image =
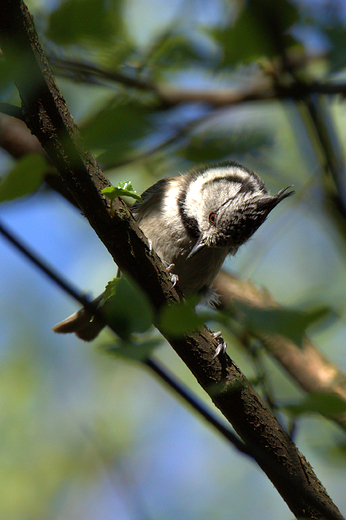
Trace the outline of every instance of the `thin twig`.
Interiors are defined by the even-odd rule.
[[[174,390],[178,394],[189,404],[205,419],[215,428],[242,453],[252,456],[251,451],[234,433],[227,428],[223,426],[221,422],[213,416],[207,408],[199,400],[183,387],[181,382],[177,383],[175,378],[169,373],[167,369],[163,369],[156,361],[151,358],[149,358],[143,363],[159,376],[161,380],[168,384],[170,388]]]

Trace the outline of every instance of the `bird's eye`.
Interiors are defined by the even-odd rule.
[[[214,225],[215,225],[216,219],[216,213],[212,212],[209,216],[209,222]]]

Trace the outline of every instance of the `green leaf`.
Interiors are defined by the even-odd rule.
[[[333,27],[325,27],[324,31],[328,37],[332,45],[332,46],[328,54],[329,58],[330,71],[336,72],[344,68],[346,64],[345,47],[346,49],[346,30],[344,26],[335,26]]]
[[[162,343],[162,339],[158,338],[153,338],[139,343],[127,342],[121,342],[117,344],[106,345],[101,347],[104,351],[112,355],[117,358],[128,360],[137,361],[142,361],[148,358],[157,347]]]
[[[9,86],[13,82],[13,78],[17,70],[17,68],[18,60],[14,59],[6,60],[0,58],[0,90],[2,90]]]
[[[286,32],[299,18],[297,9],[291,3],[286,0],[249,0],[246,4],[233,26],[229,26],[224,30],[213,32],[223,47],[224,57],[224,64],[233,65],[241,61],[247,63],[265,56],[272,57],[282,53],[282,51],[295,41]]]
[[[117,197],[127,196],[139,201],[142,202],[141,196],[139,196],[133,188],[131,181],[122,181],[115,187],[111,186],[103,189],[102,192],[104,195],[112,201]]]
[[[81,128],[81,132],[88,147],[105,152],[98,156],[98,161],[105,165],[119,160],[128,154],[133,151],[135,141],[144,137],[150,133],[152,126],[148,117],[153,111],[145,105],[135,102],[114,106],[107,106],[87,121]]]
[[[293,404],[287,405],[283,408],[292,415],[297,416],[307,413],[319,413],[325,416],[330,417],[336,416],[346,412],[346,401],[336,394],[329,392],[315,392],[317,393],[312,393],[303,398],[300,402]]]
[[[218,161],[236,154],[252,153],[270,145],[270,139],[267,131],[251,129],[247,129],[243,132],[230,132],[226,134],[214,132],[201,133],[192,137],[190,143],[185,147],[179,151],[179,155],[194,163],[208,163]]]
[[[198,302],[198,297],[193,297],[186,300],[169,305],[168,305],[163,308],[159,317],[160,330],[173,337],[181,337],[198,330],[210,316],[208,312],[197,315],[195,311],[195,307]]]
[[[18,160],[14,167],[0,183],[0,202],[12,200],[16,198],[24,196],[36,191],[41,184],[45,174],[49,168],[45,159],[41,154],[30,154]]]
[[[310,326],[322,320],[331,315],[331,310],[328,306],[323,306],[307,311],[294,310],[278,308],[270,309],[262,309],[249,307],[244,304],[238,302],[237,307],[244,313],[246,320],[248,326],[255,331],[265,333],[282,335],[288,338],[301,347],[306,330]]]
[[[61,3],[58,9],[52,12],[48,21],[47,37],[59,44],[63,45],[67,45],[83,41],[84,42],[89,41],[92,43],[101,43],[114,38],[115,34],[119,37],[121,2],[114,0],[105,1],[103,0],[66,0]]]
[[[205,56],[202,56],[198,51],[198,46],[192,41],[190,31],[186,34],[179,33],[179,34],[168,33],[164,34],[162,38],[157,40],[151,50],[151,54],[147,58],[147,65],[157,73],[162,67],[164,70],[171,69],[176,70],[202,61]]]
[[[123,340],[128,340],[131,334],[137,332],[145,332],[152,325],[153,319],[153,312],[151,304],[147,297],[139,287],[124,277],[113,279],[108,283],[104,295],[105,302],[102,308],[105,314],[107,322],[117,333]]]

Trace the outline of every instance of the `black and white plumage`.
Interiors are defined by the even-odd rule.
[[[236,163],[231,162],[194,169],[180,176],[162,179],[146,190],[142,195],[143,203],[136,203],[131,211],[139,226],[148,239],[151,246],[161,259],[174,280],[185,295],[194,294],[207,295],[212,293],[211,289],[212,283],[228,254],[234,255],[240,246],[248,240],[264,221],[272,209],[280,202],[293,193],[287,188],[272,196],[268,193],[263,182],[257,174]],[[95,320],[90,322],[90,314],[83,309],[52,328],[56,332],[74,332],[83,339],[88,340],[94,339],[103,326]],[[97,303],[103,299],[99,296]]]

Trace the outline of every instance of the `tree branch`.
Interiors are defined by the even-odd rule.
[[[274,99],[293,99],[300,100],[309,95],[316,94],[335,95],[339,94],[346,95],[346,84],[341,82],[336,83],[315,81],[309,82],[293,82],[287,85],[279,85],[268,76],[257,74],[247,87],[220,88],[204,90],[182,89],[165,84],[133,78],[113,71],[100,68],[92,64],[76,60],[61,59],[53,56],[48,60],[59,75],[89,82],[102,84],[101,80],[112,82],[142,91],[150,92],[157,97],[162,106],[172,106],[182,103],[205,103],[215,107],[227,106],[254,101],[260,101]],[[306,57],[298,61],[292,58],[290,61],[292,68],[302,66],[302,62],[306,65],[317,58],[310,59]],[[276,70],[283,68],[279,64],[275,64]]]
[[[0,113],[6,114],[21,120],[23,119],[23,114],[21,108],[11,104],[3,102],[0,101]]]
[[[109,184],[82,143],[77,129],[57,88],[25,5],[19,0],[1,0],[0,5],[0,42],[5,58],[11,60],[14,56],[23,58],[16,74],[15,81],[21,97],[24,116],[28,127],[38,138],[86,217],[121,269],[128,272],[149,296],[155,310],[159,310],[165,302],[176,300],[180,296],[171,286],[169,279],[157,256],[151,253],[138,227],[125,206],[119,201],[114,205],[115,213],[113,218],[100,193],[101,189]],[[194,374],[196,378],[250,449],[260,466],[266,473],[296,516],[314,519],[342,519],[341,514],[331,500],[310,466],[258,396],[241,372],[228,357],[214,359],[215,342],[210,331],[204,327],[200,332],[178,340],[168,339],[175,350]],[[28,89],[28,77],[31,83]]]

